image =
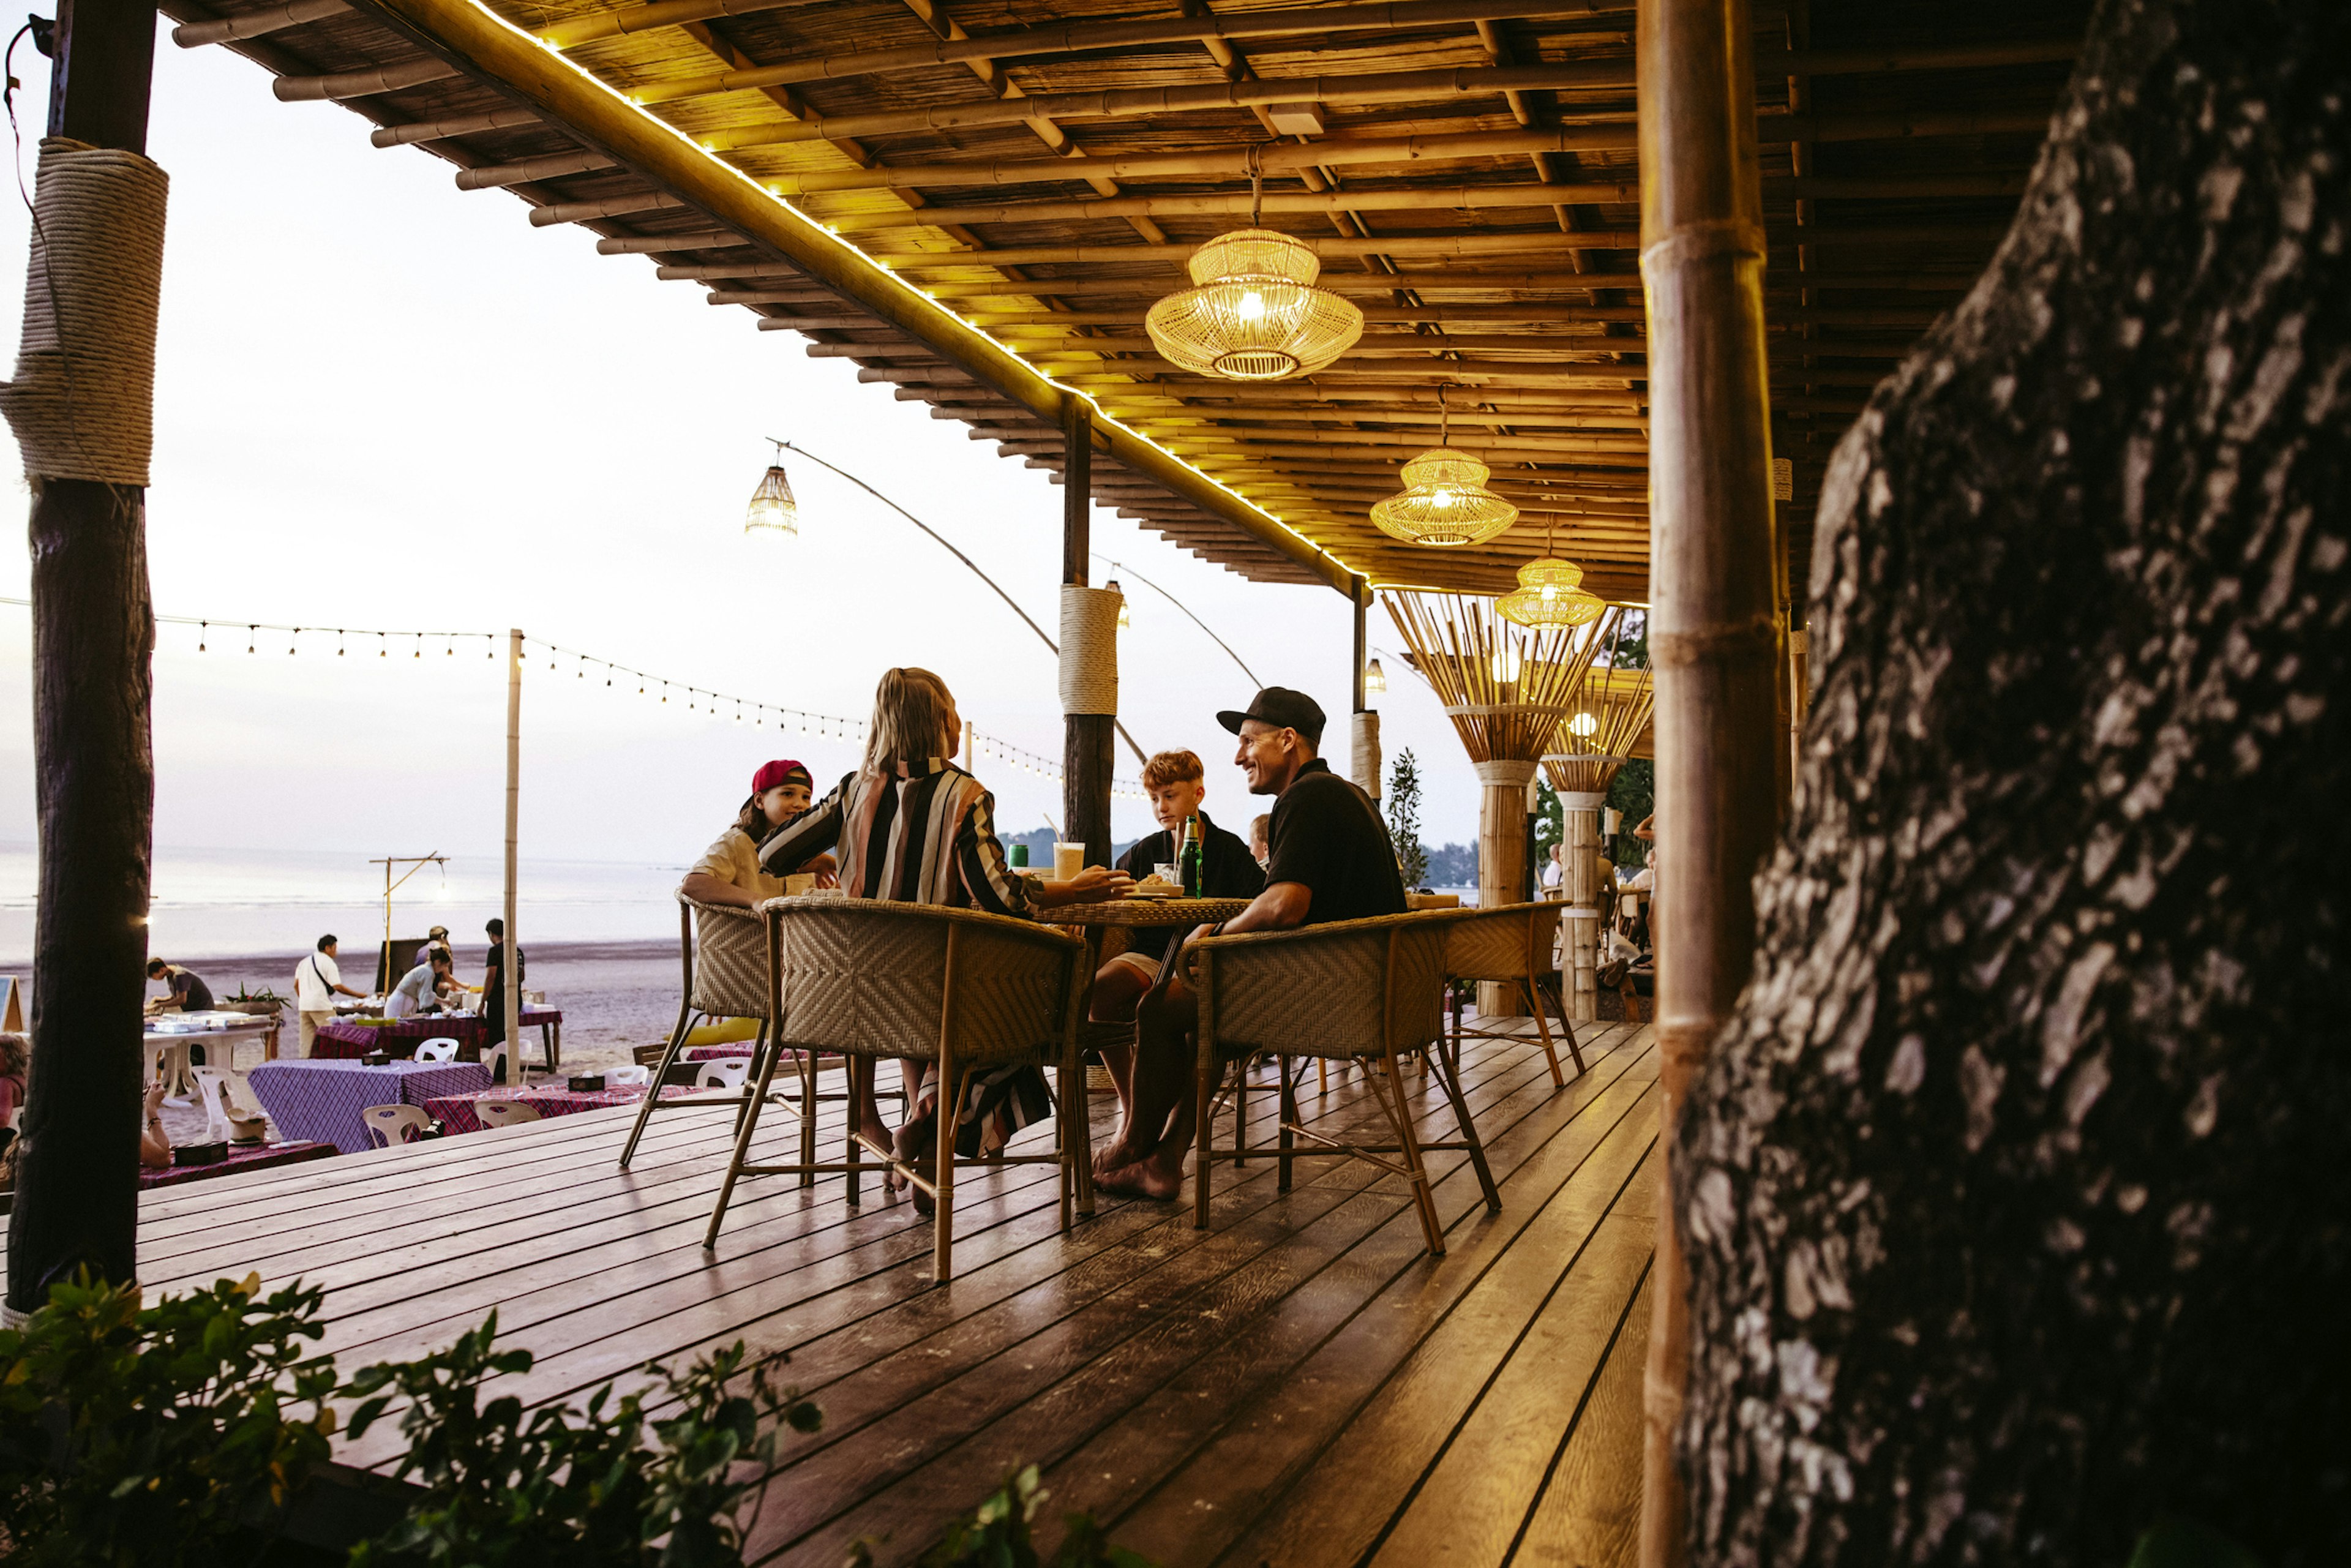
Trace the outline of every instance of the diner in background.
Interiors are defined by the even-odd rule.
[[[162,1107],[165,1095],[165,1085],[160,1080],[150,1084],[145,1092],[139,1155],[141,1166],[147,1168],[165,1168],[172,1164],[172,1146],[162,1118]]]
[[[774,759],[760,766],[753,776],[750,794],[739,809],[736,820],[688,870],[679,891],[699,903],[748,908],[788,892],[784,877],[768,874],[759,864],[759,844],[784,824],[810,808],[813,780],[809,769],[796,759]],[[828,854],[810,865],[820,885],[831,885],[832,861]]]
[[[1030,918],[1042,909],[1120,896],[1133,885],[1127,873],[1094,865],[1067,882],[1027,878],[1013,872],[994,830],[992,793],[955,762],[963,727],[954,697],[939,676],[922,668],[888,669],[880,680],[863,758],[822,800],[771,833],[758,848],[759,867],[775,877],[803,872],[828,851],[838,856],[838,884],[851,895],[981,910]],[[995,1153],[1013,1134],[1051,1113],[1042,1075],[1032,1068],[1004,1068],[975,1073],[957,1122],[959,1155],[980,1156]],[[874,1098],[864,1093],[852,1110],[863,1134],[910,1167],[926,1170],[935,1153],[936,1072],[929,1064],[904,1061],[908,1119],[893,1136],[882,1124]],[[916,1188],[916,1209],[927,1214],[932,1203]],[[894,1172],[888,1177],[894,1191],[904,1185]]]
[[[1277,797],[1269,825],[1270,856],[1264,889],[1241,914],[1216,927],[1198,927],[1185,945],[1203,935],[1280,929],[1405,912],[1407,905],[1392,841],[1376,806],[1362,789],[1332,771],[1318,752],[1325,714],[1309,695],[1288,688],[1271,687],[1259,691],[1246,710],[1219,712],[1218,720],[1239,737],[1235,762],[1245,770],[1251,793]],[[1112,1191],[1169,1200],[1179,1195],[1196,1124],[1193,1036],[1198,1010],[1185,954],[1180,948],[1163,964],[1157,983],[1140,1006],[1132,1108],[1113,1145],[1097,1163],[1099,1185]]]
[[[0,1145],[13,1139],[16,1118],[25,1103],[28,1084],[30,1052],[29,1040],[22,1033],[0,1032]]]
[[[1259,813],[1250,823],[1249,845],[1251,855],[1262,871],[1270,858],[1270,813]]]
[[[313,953],[298,964],[295,970],[296,998],[298,1023],[298,1056],[309,1058],[318,1028],[335,1019],[335,996],[339,994],[362,1000],[361,994],[343,985],[336,961],[338,938],[330,934],[319,937]]]
[[[1198,895],[1217,898],[1253,898],[1265,887],[1265,875],[1258,859],[1238,837],[1216,825],[1200,807],[1207,793],[1203,762],[1194,751],[1157,752],[1146,763],[1141,779],[1161,831],[1137,841],[1120,860],[1118,868],[1140,882],[1159,864],[1177,864],[1187,822],[1196,821],[1201,865]],[[1130,1022],[1141,1000],[1157,979],[1165,953],[1177,933],[1173,926],[1144,927],[1132,930],[1129,948],[1107,960],[1095,975],[1090,998],[1090,1017],[1098,1022]],[[1112,1045],[1098,1051],[1114,1082],[1123,1115],[1131,1102],[1133,1046]]]

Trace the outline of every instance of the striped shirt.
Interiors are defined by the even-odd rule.
[[[853,896],[958,907],[1026,917],[1033,915],[1027,881],[1013,873],[993,829],[993,797],[977,779],[944,758],[899,762],[887,776],[852,772],[826,797],[772,832],[759,846],[758,862],[770,876],[792,873],[829,849],[837,852],[841,886]]]

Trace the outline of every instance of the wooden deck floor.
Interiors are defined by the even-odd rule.
[[[614,1168],[626,1113],[583,1116],[149,1194],[141,1202],[141,1268],[151,1290],[247,1272],[329,1286],[328,1344],[347,1369],[440,1345],[496,1308],[504,1336],[538,1353],[524,1392],[549,1400],[736,1338],[790,1356],[790,1378],[824,1409],[824,1430],[792,1443],[756,1523],[753,1560],[836,1568],[853,1540],[874,1539],[881,1562],[904,1561],[1021,1462],[1044,1467],[1050,1514],[1091,1509],[1121,1542],[1167,1564],[1609,1564],[1631,1561],[1639,1483],[1639,1406],[1652,1228],[1656,1061],[1647,1027],[1588,1025],[1585,1075],[1555,1092],[1531,1040],[1472,1044],[1463,1075],[1505,1202],[1489,1215],[1463,1155],[1431,1156],[1449,1256],[1430,1262],[1403,1185],[1355,1161],[1306,1160],[1293,1192],[1277,1195],[1271,1161],[1217,1167],[1214,1225],[1194,1231],[1190,1207],[1112,1201],[1064,1238],[1047,1166],[959,1180],[957,1280],[929,1290],[929,1230],[905,1205],[848,1206],[837,1179],[806,1191],[778,1177],[746,1183],[715,1257],[700,1247],[732,1120],[709,1109],[658,1115],[632,1173]],[[1303,1106],[1326,1129],[1377,1115],[1352,1072]],[[1424,1082],[1416,1109],[1430,1135],[1453,1135],[1444,1100]],[[1269,1136],[1274,1095],[1252,1094],[1249,1115]],[[796,1140],[789,1115],[772,1113],[761,1142]],[[344,1458],[380,1465],[388,1455],[373,1436]]]

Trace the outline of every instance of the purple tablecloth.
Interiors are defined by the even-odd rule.
[[[303,1141],[269,1144],[256,1149],[232,1151],[225,1159],[209,1165],[141,1169],[140,1185],[142,1189],[172,1185],[332,1156],[339,1152],[331,1144]]]
[[[403,1103],[424,1105],[432,1097],[460,1094],[489,1088],[488,1070],[475,1062],[423,1063],[399,1060],[381,1066],[368,1066],[354,1060],[265,1061],[246,1074],[282,1137],[329,1142],[346,1154],[372,1147],[360,1114],[370,1106]]]
[[[490,1029],[490,1020],[478,1016],[462,1017],[431,1016],[407,1019],[378,1025],[340,1020],[319,1027],[315,1035],[311,1056],[317,1060],[356,1059],[379,1049],[402,1057],[413,1055],[416,1045],[428,1039],[447,1038],[458,1040],[462,1060],[475,1060]],[[559,1009],[525,1008],[519,1019],[522,1028],[559,1026],[563,1016]]]
[[[643,1085],[576,1092],[554,1084],[524,1088],[498,1087],[474,1093],[459,1093],[430,1101],[425,1106],[428,1115],[441,1122],[450,1134],[480,1130],[482,1125],[474,1107],[484,1100],[518,1100],[538,1111],[542,1119],[640,1103],[647,1091]],[[696,1091],[674,1085],[664,1089],[664,1098],[674,1098]]]

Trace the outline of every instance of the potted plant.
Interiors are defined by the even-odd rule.
[[[215,1005],[220,1010],[242,1012],[254,1017],[269,1018],[278,1015],[286,1007],[286,999],[266,988],[256,990],[249,990],[241,986],[235,994],[216,1000]]]

